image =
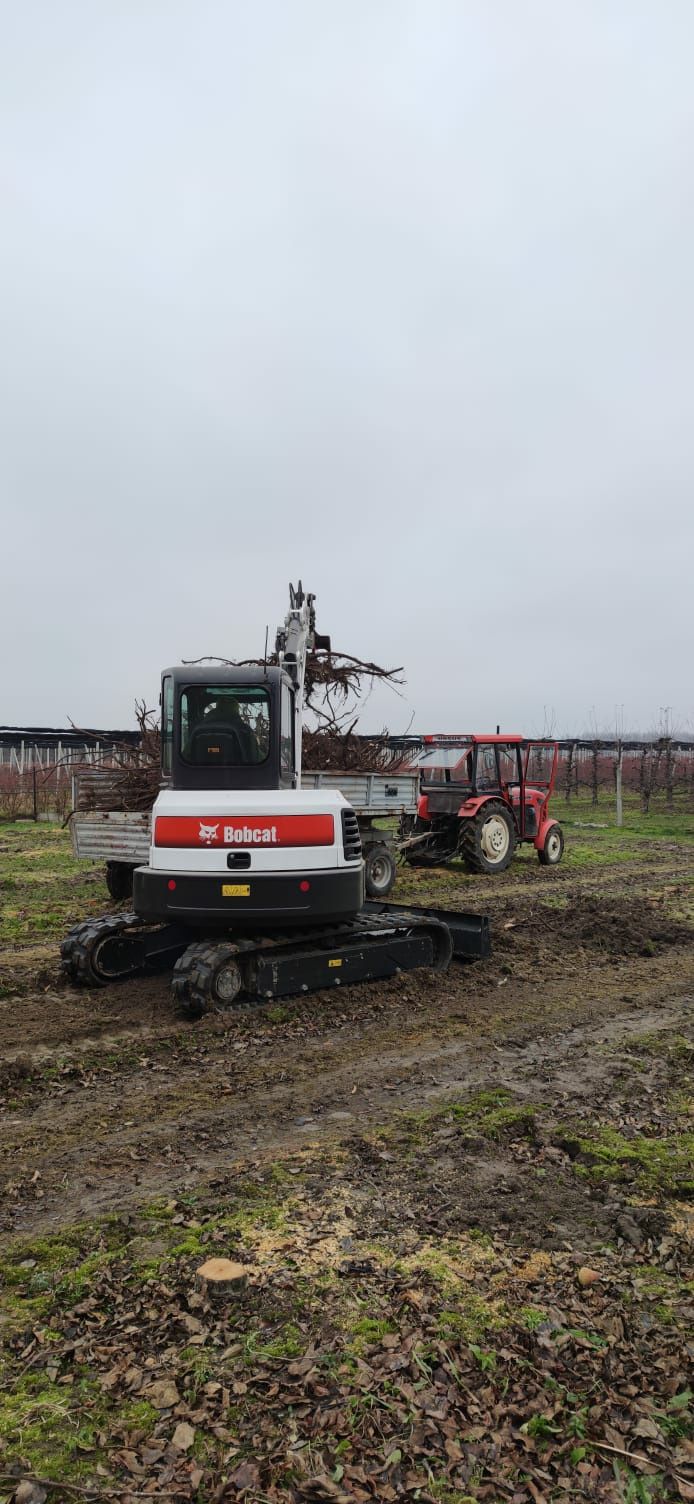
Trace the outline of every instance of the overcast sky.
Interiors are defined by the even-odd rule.
[[[649,730],[667,705],[679,729],[692,728],[692,579],[694,519],[694,7],[690,0],[236,0],[0,0],[0,496],[2,536],[0,723],[132,725],[134,697],[157,698],[160,667],[206,653],[243,657],[262,650],[265,627],[284,615],[287,580],[300,575],[318,597],[319,625],[340,649],[406,667],[406,698],[375,693],[364,713],[362,729],[480,730],[542,731],[546,708],[558,732],[612,725],[619,704],[627,727]]]

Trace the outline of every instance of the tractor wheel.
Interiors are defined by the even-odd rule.
[[[375,899],[385,899],[391,892],[396,880],[396,864],[391,850],[384,843],[379,843],[367,847],[364,853],[365,869],[365,885],[367,897]]]
[[[461,822],[460,853],[468,869],[474,872],[495,873],[505,870],[513,859],[516,843],[516,831],[512,816],[505,806],[499,802],[486,803],[474,818]]]
[[[538,859],[541,865],[546,866],[556,865],[561,861],[564,849],[564,836],[560,824],[554,824],[550,828],[546,836],[543,848],[538,851]]]
[[[126,863],[115,861],[108,861],[106,868],[106,883],[109,894],[116,901],[124,900],[132,897],[133,889],[133,868]]]
[[[243,986],[238,947],[228,942],[199,942],[189,946],[175,964],[172,980],[172,991],[177,1001],[189,1017],[199,1017],[215,1008],[226,1008],[234,1003]]]

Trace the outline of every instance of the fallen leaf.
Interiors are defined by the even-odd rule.
[[[181,1421],[176,1427],[172,1439],[172,1444],[176,1450],[183,1452],[188,1452],[193,1445],[195,1440],[195,1430],[187,1421]]]
[[[230,1474],[228,1481],[240,1492],[248,1490],[252,1488],[257,1488],[260,1478],[259,1467],[254,1463],[244,1462]]]
[[[662,1441],[662,1435],[656,1423],[650,1417],[641,1417],[634,1428],[634,1435]]]
[[[174,1382],[170,1380],[162,1379],[151,1384],[146,1391],[146,1396],[154,1408],[161,1410],[171,1408],[180,1402],[180,1396]]]
[[[188,1333],[193,1334],[200,1333],[203,1329],[203,1324],[198,1318],[187,1312],[181,1312],[178,1319]]]
[[[33,1482],[26,1480],[19,1483],[14,1493],[14,1504],[43,1504],[47,1497],[47,1491]]]

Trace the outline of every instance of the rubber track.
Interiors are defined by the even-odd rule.
[[[257,951],[258,947],[254,941],[233,941],[228,940],[193,942],[175,964],[171,982],[172,994],[188,1017],[200,1017],[214,1001],[212,986],[213,976],[222,959]]]
[[[172,990],[178,1002],[190,1016],[198,1016],[214,1002],[211,984],[214,971],[224,956],[236,955],[241,957],[273,950],[300,950],[305,947],[338,945],[367,932],[374,939],[380,931],[390,932],[397,921],[396,913],[343,923],[328,929],[318,926],[266,936],[192,940],[176,961],[172,977]],[[94,965],[94,954],[99,942],[129,930],[149,930],[156,929],[133,912],[86,921],[73,928],[60,946],[63,967],[72,981],[83,986],[102,987],[118,979],[114,976],[102,977]],[[122,977],[138,975],[140,965],[119,973]],[[414,924],[425,926],[426,920],[418,915]],[[406,920],[402,927],[410,928],[412,922]]]
[[[95,948],[101,940],[112,937],[130,928],[139,927],[142,921],[133,911],[124,914],[108,915],[92,920],[83,921],[71,929],[60,947],[62,967],[70,980],[82,986],[97,987],[108,985],[110,978],[101,977],[92,965]]]

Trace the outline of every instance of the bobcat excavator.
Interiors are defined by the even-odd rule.
[[[383,977],[417,967],[447,968],[452,957],[480,957],[490,953],[488,920],[474,915],[364,901],[364,866],[356,814],[339,791],[301,788],[301,755],[305,673],[308,652],[331,647],[315,630],[315,597],[290,586],[290,609],[276,637],[273,665],[166,668],[161,687],[161,788],[152,811],[149,862],[133,873],[133,911],[114,913],[75,925],[61,946],[62,964],[71,982],[92,987],[173,965],[173,995],[191,1017],[245,998],[260,1000]]]

